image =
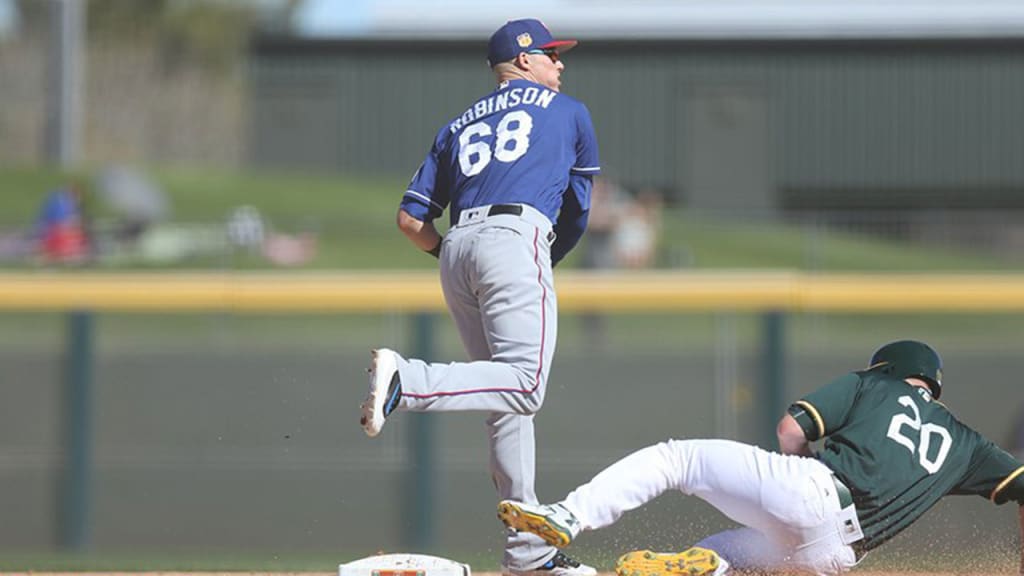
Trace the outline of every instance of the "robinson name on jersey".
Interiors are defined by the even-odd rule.
[[[477,119],[509,108],[524,105],[531,105],[547,109],[557,94],[552,90],[531,86],[526,88],[518,87],[496,93],[488,97],[478,101],[450,124],[449,129],[452,134]]]

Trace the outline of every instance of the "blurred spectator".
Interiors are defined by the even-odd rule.
[[[316,256],[317,240],[313,233],[306,232],[295,234],[288,234],[275,232],[270,234],[264,242],[263,253],[264,257],[273,264],[280,266],[299,266],[307,263]]]
[[[77,183],[70,183],[65,186],[52,191],[44,198],[36,222],[33,236],[35,240],[35,253],[47,263],[74,263],[84,261],[89,256],[89,237],[87,230],[83,192]]]
[[[317,246],[316,236],[311,233],[290,234],[274,230],[270,223],[255,206],[239,206],[231,212],[226,222],[226,232],[229,245],[250,253],[262,255],[267,261],[279,266],[299,266],[307,263],[315,257]]]
[[[233,246],[254,253],[258,253],[263,249],[267,228],[262,215],[256,207],[247,205],[235,208],[228,216],[226,224],[226,231],[228,242]]]
[[[595,176],[591,194],[591,205],[581,264],[585,269],[609,269],[617,266],[613,247],[613,240],[617,223],[628,199],[624,190],[613,181],[604,176]]]
[[[636,269],[654,266],[656,259],[656,251],[660,229],[660,215],[663,204],[660,193],[652,189],[643,190],[634,197],[613,181],[604,177],[595,177],[593,186],[585,249],[581,265],[587,269],[604,269],[623,268]]]
[[[609,178],[602,176],[595,176],[593,183],[587,233],[584,239],[581,266],[586,269],[597,270],[605,270],[617,267],[613,246],[613,240],[617,223],[627,199],[626,194],[622,188]],[[587,343],[591,350],[599,353],[607,347],[607,333],[604,316],[600,313],[588,313],[581,314],[581,320]]]
[[[143,171],[132,167],[114,164],[106,166],[97,173],[95,187],[98,197],[104,200],[110,211],[117,215],[119,221],[113,231],[113,240],[120,245],[131,247],[138,242],[152,225],[167,218],[170,211],[169,202],[163,190]]]
[[[662,203],[660,195],[653,190],[643,191],[634,199],[620,186],[606,177],[595,177],[591,196],[591,205],[582,263],[583,268],[597,270],[646,268],[654,266]],[[607,346],[607,333],[604,316],[599,313],[584,313],[581,319],[588,344],[592,350],[601,351]]]
[[[615,224],[612,244],[615,260],[620,267],[631,269],[648,268],[654,266],[660,223],[660,216],[662,205],[660,194],[652,190],[643,190],[635,199],[624,206],[619,219]]]

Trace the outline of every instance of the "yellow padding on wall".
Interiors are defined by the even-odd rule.
[[[636,272],[620,273],[564,271],[555,273],[560,309],[574,311],[639,312],[702,311],[728,310],[743,311],[895,312],[995,312],[1024,311],[1024,274],[818,274],[783,271]],[[387,311],[440,311],[445,310],[436,271],[379,273],[289,273],[208,272],[127,273],[57,272],[0,274],[0,310],[56,310],[79,309],[129,311],[182,311],[223,310],[276,312],[331,311],[360,312]]]

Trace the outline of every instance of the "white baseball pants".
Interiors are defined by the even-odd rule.
[[[569,494],[562,504],[578,518],[585,529],[595,529],[611,525],[625,512],[639,507],[670,489],[702,498],[730,518],[747,527],[715,534],[696,545],[714,550],[734,569],[768,571],[800,571],[823,575],[841,574],[857,563],[853,549],[841,540],[837,515],[841,509],[830,470],[816,459],[769,452],[754,446],[726,440],[671,440],[638,451],[615,463]]]

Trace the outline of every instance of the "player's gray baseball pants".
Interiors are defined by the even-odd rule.
[[[540,212],[524,204],[521,215],[505,214],[490,216],[488,206],[463,211],[458,224],[446,234],[440,258],[441,282],[446,301],[471,361],[446,364],[398,359],[403,395],[399,409],[411,411],[490,411],[487,423],[491,449],[490,468],[500,498],[537,503],[534,487],[535,471],[535,441],[533,415],[543,403],[557,332],[557,305],[550,260],[551,222]],[[503,564],[514,571],[533,568],[549,559],[556,551],[526,532],[508,536]]]

